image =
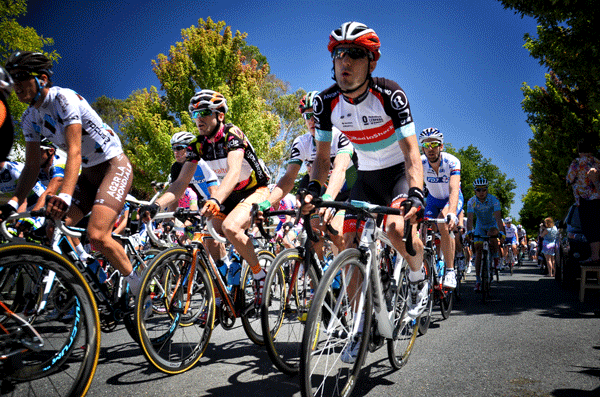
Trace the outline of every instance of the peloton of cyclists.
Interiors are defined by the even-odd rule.
[[[490,249],[491,253],[494,257],[494,265],[498,267],[499,259],[498,255],[499,249],[498,233],[503,237],[505,234],[504,226],[501,214],[501,205],[498,199],[494,196],[488,193],[488,182],[482,175],[473,182],[473,186],[475,191],[475,196],[471,197],[467,203],[467,235],[469,239],[474,241],[474,247],[476,274],[476,283],[474,289],[476,291],[481,291],[481,264],[483,241],[479,236],[490,236]],[[477,217],[475,228],[473,228],[474,215]]]
[[[456,274],[454,270],[455,240],[450,233],[458,223],[457,214],[461,214],[464,201],[460,185],[460,175],[461,167],[460,160],[447,152],[443,152],[443,135],[437,128],[427,128],[420,133],[419,142],[424,153],[421,157],[424,176],[424,182],[428,190],[427,203],[425,210],[425,218],[449,218],[448,224],[438,224],[440,236],[441,250],[443,254],[446,269],[443,281],[443,286],[452,289],[456,288]]]

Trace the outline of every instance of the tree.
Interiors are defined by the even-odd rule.
[[[55,43],[52,38],[46,38],[37,34],[33,28],[21,26],[16,20],[17,17],[25,15],[27,11],[27,0],[5,0],[0,2],[0,64],[5,65],[6,61],[11,54],[18,50],[25,51],[37,51],[42,52],[46,55],[53,61],[57,61],[60,57],[56,51],[48,52],[43,51],[44,47],[51,46]],[[11,94],[8,101],[12,116],[15,123],[15,129],[16,145],[23,147],[24,140],[20,124],[21,117],[28,105],[18,101],[15,94]]]
[[[484,158],[480,151],[473,145],[456,150],[449,144],[445,144],[445,150],[454,155],[461,161],[461,188],[464,198],[464,209],[466,212],[466,204],[471,197],[474,196],[473,181],[481,176],[485,177],[488,181],[489,185],[489,192],[498,198],[502,206],[502,212],[503,216],[507,216],[510,212],[511,205],[513,204],[515,195],[513,191],[516,187],[514,179],[508,179],[506,175],[500,171],[499,167],[493,164],[490,159]]]
[[[586,136],[598,143],[600,130],[600,78],[600,52],[595,40],[596,22],[600,12],[594,0],[555,1],[535,0],[501,0],[503,5],[521,15],[536,18],[538,22],[537,38],[525,34],[525,46],[533,57],[549,69],[545,88],[536,87],[532,88],[525,83],[522,88],[524,95],[523,108],[527,114],[534,136],[529,142],[531,158],[531,186],[524,199],[524,205],[520,215],[536,229],[541,216],[563,217],[573,201],[572,192],[565,186],[565,176],[569,163],[576,155],[575,145],[577,140]]]

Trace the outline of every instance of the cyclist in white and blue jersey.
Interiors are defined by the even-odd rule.
[[[476,274],[476,280],[475,291],[481,291],[481,281],[480,274],[483,243],[483,239],[475,236],[487,236],[491,237],[489,246],[492,254],[496,256],[494,260],[496,267],[498,264],[498,259],[497,254],[499,250],[498,236],[499,232],[502,238],[505,234],[505,230],[501,213],[501,205],[499,200],[494,196],[487,192],[488,186],[488,182],[482,175],[473,182],[475,192],[475,196],[471,197],[467,203],[467,235],[470,241],[474,238],[474,243]],[[473,223],[475,215],[477,218],[475,229],[473,229]]]
[[[518,257],[518,252],[517,248],[519,239],[518,238],[518,228],[512,222],[512,218],[508,217],[504,219],[506,235],[504,243],[505,243],[505,247],[502,252],[505,263],[508,252],[508,246],[510,246],[513,252],[514,261],[517,261]]]
[[[437,128],[427,128],[420,133],[419,142],[424,153],[421,157],[423,168],[424,181],[428,192],[425,214],[425,218],[450,218],[449,223],[437,225],[440,233],[441,250],[443,254],[446,269],[443,281],[443,286],[452,289],[456,288],[456,275],[454,269],[455,240],[449,233],[458,223],[458,216],[462,211],[464,201],[460,185],[461,179],[460,175],[461,167],[460,160],[447,152],[443,152],[443,135]]]

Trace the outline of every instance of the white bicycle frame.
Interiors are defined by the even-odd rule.
[[[395,310],[388,312],[379,274],[378,262],[380,258],[380,251],[377,246],[377,240],[393,248],[393,246],[386,234],[381,228],[377,226],[373,218],[368,218],[365,222],[359,244],[359,248],[367,248],[366,276],[363,282],[357,313],[362,313],[364,307],[366,292],[370,282],[373,287],[373,305],[379,333],[384,337],[388,339],[393,339],[395,326],[393,322]],[[402,287],[396,283],[400,278],[401,271],[406,268],[408,264],[404,258],[398,254],[391,282],[396,284],[398,288]],[[367,203],[352,201],[353,205],[364,208],[368,211],[369,207],[375,207],[377,206]],[[353,326],[352,335],[359,334],[362,321],[356,321]],[[336,304],[335,312],[338,312],[342,301],[338,300]],[[406,318],[401,321],[408,321],[411,319]],[[347,285],[345,281],[343,285]]]

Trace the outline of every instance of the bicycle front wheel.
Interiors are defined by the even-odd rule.
[[[45,247],[23,243],[7,244],[0,248],[0,268],[7,277],[3,277],[0,286],[0,299],[4,308],[0,313],[0,333],[2,341],[0,348],[0,369],[3,393],[21,396],[37,395],[42,391],[45,396],[84,396],[90,387],[97,366],[100,349],[100,323],[97,306],[90,287],[76,267],[62,256]],[[18,312],[5,309],[14,306],[15,300],[23,303]],[[16,284],[11,280],[20,280]]]
[[[269,356],[276,367],[283,372],[290,375],[294,375],[298,373],[301,345],[304,326],[317,284],[317,276],[314,268],[309,267],[308,271],[304,271],[304,258],[296,247],[281,252],[275,259],[265,281],[264,297],[261,307],[261,313],[262,327],[265,344]],[[298,272],[295,277],[293,273],[297,266]]]
[[[242,323],[244,330],[251,341],[258,345],[264,345],[264,339],[262,330],[260,308],[260,302],[256,302],[257,287],[257,283],[254,279],[252,271],[250,267],[246,265],[240,283],[242,290],[244,299],[241,317]],[[263,250],[257,254],[261,268],[267,272],[272,263],[275,256],[271,251]],[[283,288],[283,273],[277,275],[279,281],[272,284],[273,289]],[[264,295],[264,287],[263,289],[263,297]]]
[[[371,286],[366,283],[367,278],[366,269],[360,259],[362,254],[356,249],[346,249],[337,256],[322,278],[320,282],[310,308],[303,335],[300,365],[300,384],[303,397],[322,396],[346,396],[350,395],[356,383],[367,353],[372,317],[372,301]],[[340,288],[332,300],[331,286],[340,272]]]
[[[406,363],[412,351],[418,332],[418,321],[410,318],[406,314],[408,309],[407,304],[407,299],[410,299],[408,281],[406,275],[406,269],[403,269],[397,282],[398,290],[393,298],[394,316],[393,320],[394,324],[394,339],[387,341],[388,355],[391,364],[393,368],[398,369],[402,368]]]
[[[195,273],[191,274],[192,256],[188,249],[176,247],[162,252],[151,261],[143,276],[140,295],[136,304],[136,321],[140,344],[147,359],[158,369],[169,374],[178,374],[190,369],[199,361],[206,349],[212,333],[212,326],[215,314],[215,299],[212,283],[204,267],[197,263]]]

